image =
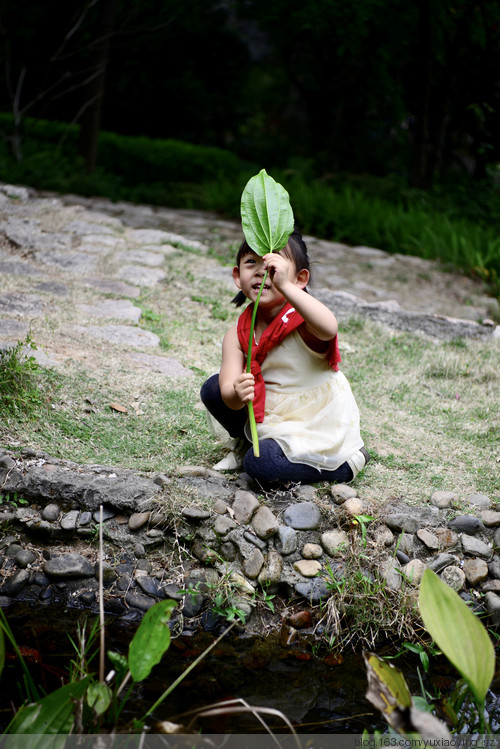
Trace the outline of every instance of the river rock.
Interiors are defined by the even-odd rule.
[[[483,523],[486,527],[495,527],[500,526],[500,512],[492,510],[483,510],[480,514],[481,519]]]
[[[328,555],[332,557],[343,555],[348,552],[349,540],[347,533],[342,530],[331,530],[323,533],[320,540],[323,548]]]
[[[384,520],[385,524],[392,530],[413,534],[420,528],[427,526],[430,527],[437,527],[440,523],[440,514],[438,509],[434,506],[418,507],[401,503],[400,505],[393,504],[386,513]]]
[[[316,577],[322,568],[320,563],[316,560],[301,559],[297,561],[293,564],[294,569],[302,576],[308,578]]]
[[[405,576],[410,582],[414,587],[418,587],[421,581],[424,572],[427,567],[425,563],[418,559],[413,559],[406,564],[402,567],[402,571]]]
[[[205,520],[210,517],[210,512],[206,509],[198,505],[190,505],[182,508],[181,513],[183,517],[190,521],[197,522]]]
[[[464,553],[484,559],[490,559],[492,555],[492,550],[490,546],[474,536],[469,536],[464,533],[461,540]]]
[[[248,578],[252,580],[256,579],[261,571],[264,564],[264,557],[261,551],[256,547],[251,553],[249,557],[244,561],[243,565],[243,569],[245,574]]]
[[[465,499],[465,502],[473,506],[474,507],[482,510],[489,509],[491,505],[490,499],[486,495],[479,493],[469,494]]]
[[[448,523],[448,527],[459,533],[464,533],[469,535],[473,535],[484,529],[483,525],[480,519],[470,515],[462,515],[456,517]]]
[[[500,579],[500,557],[496,555],[488,563],[489,574],[495,578]]]
[[[430,500],[431,504],[440,509],[444,509],[449,507],[458,500],[458,495],[452,491],[448,491],[438,490],[432,494]]]
[[[142,594],[132,590],[129,590],[125,597],[125,601],[128,606],[144,611],[148,611],[151,607],[155,605],[156,599],[150,596]],[[184,615],[188,616],[187,614]]]
[[[24,569],[37,560],[37,555],[33,551],[29,550],[21,549],[15,556],[15,561],[18,566]]]
[[[352,517],[364,514],[364,502],[358,497],[351,497],[346,500],[343,504],[343,509]]]
[[[439,541],[436,535],[435,535],[426,529],[419,529],[416,534],[419,539],[428,549],[433,550],[437,550],[439,547]]]
[[[306,581],[295,584],[294,588],[297,594],[309,601],[313,605],[317,605],[324,599],[329,598],[331,591],[326,582],[321,578],[317,577]]]
[[[449,548],[455,546],[458,542],[458,535],[450,529],[441,527],[434,529],[434,533],[438,540],[439,544],[439,548]]]
[[[488,565],[483,559],[467,559],[464,561],[463,570],[468,584],[475,588],[480,582],[485,580],[488,576]]]
[[[131,514],[128,521],[128,527],[131,532],[136,532],[145,525],[148,521],[150,517],[150,511],[144,512],[136,512]]]
[[[400,589],[402,585],[402,578],[400,572],[401,568],[397,560],[393,558],[390,558],[383,561],[379,567],[379,571],[381,576],[385,582],[388,589],[395,591]]]
[[[499,627],[500,623],[500,596],[493,592],[487,592],[485,595],[485,600],[486,608],[491,618],[494,625]]]
[[[157,582],[152,578],[148,575],[138,575],[134,578],[137,584],[145,594],[155,597],[159,597],[160,593]]]
[[[54,503],[50,503],[43,509],[42,514],[42,519],[51,522],[55,522],[58,518],[60,513],[60,509],[58,505]]]
[[[285,524],[297,530],[307,530],[316,529],[319,525],[321,521],[321,512],[314,502],[307,501],[289,505],[286,509],[284,515],[284,520]]]
[[[214,526],[214,530],[217,535],[221,536],[225,536],[228,532],[237,527],[236,522],[231,518],[227,516],[218,516],[215,521]]]
[[[457,564],[459,560],[458,556],[448,553],[440,553],[429,565],[430,569],[437,574],[443,570],[448,566]]]
[[[303,547],[301,552],[301,556],[305,559],[311,559],[315,560],[320,558],[323,554],[323,549],[319,544],[307,542]]]
[[[272,589],[280,582],[283,565],[283,561],[281,555],[272,549],[266,556],[264,565],[258,577],[259,584],[264,588],[268,587]]]
[[[260,539],[265,540],[269,539],[277,533],[279,529],[279,522],[276,517],[268,507],[262,504],[255,513],[252,519],[252,526],[255,533]]]
[[[276,548],[284,556],[294,553],[297,548],[297,533],[295,529],[287,525],[280,525],[276,539]]]
[[[248,524],[252,517],[259,507],[259,501],[255,495],[250,492],[239,490],[236,493],[232,508],[234,513],[234,519],[240,524]]]
[[[79,510],[71,510],[63,515],[60,522],[61,527],[65,530],[75,530],[79,514]]]
[[[93,567],[90,561],[81,555],[76,553],[68,553],[52,558],[44,563],[43,570],[49,577],[57,579],[62,579],[84,577],[91,577],[94,573]]]
[[[343,504],[347,499],[352,498],[357,496],[357,491],[353,487],[346,484],[337,484],[332,486],[330,492],[333,499],[336,504]]]
[[[394,541],[394,535],[388,527],[384,525],[379,525],[381,526],[376,527],[373,533],[373,539],[376,545],[379,546],[387,547],[391,546]]]
[[[447,584],[451,588],[458,592],[462,589],[465,583],[465,574],[461,568],[455,565],[450,565],[443,570],[440,575],[441,580]]]
[[[4,584],[0,590],[2,596],[14,596],[28,583],[29,579],[29,573],[26,569],[22,569],[17,572]]]

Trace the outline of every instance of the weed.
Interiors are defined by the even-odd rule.
[[[21,412],[31,415],[37,407],[41,404],[43,399],[38,386],[37,377],[39,369],[36,358],[28,352],[37,349],[29,333],[24,341],[19,341],[13,346],[0,350],[0,414],[15,414]]]
[[[25,499],[19,496],[16,491],[12,496],[7,493],[0,493],[0,505],[6,504],[15,507],[24,506],[29,504],[28,500]]]

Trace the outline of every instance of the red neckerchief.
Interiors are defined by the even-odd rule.
[[[265,330],[257,344],[252,345],[251,364],[251,372],[255,378],[255,393],[253,405],[256,421],[261,423],[264,419],[265,403],[265,384],[261,370],[261,365],[270,350],[279,344],[289,334],[301,325],[304,321],[300,314],[287,302],[280,312]],[[249,304],[238,319],[237,326],[238,340],[246,357],[248,350],[253,304]],[[330,343],[324,357],[333,370],[338,371],[338,364],[341,360],[337,336],[328,342]]]

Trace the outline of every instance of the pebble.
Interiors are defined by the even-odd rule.
[[[128,523],[129,531],[133,532],[137,531],[147,524],[150,517],[150,512],[136,512],[131,514]]]
[[[443,570],[447,567],[451,565],[457,564],[459,560],[457,556],[447,553],[440,553],[429,565],[430,569],[437,574]]]
[[[414,587],[418,587],[421,581],[424,572],[427,566],[424,562],[419,559],[413,559],[406,564],[402,567],[402,571],[405,576],[410,582]]]
[[[351,497],[346,500],[343,504],[344,510],[352,517],[364,514],[364,502],[357,497]]]
[[[261,540],[266,540],[273,536],[278,532],[280,524],[276,517],[267,506],[261,505],[252,518],[252,526],[255,533]]]
[[[389,590],[395,591],[400,589],[402,585],[402,578],[400,572],[401,568],[397,560],[393,558],[390,558],[383,561],[380,566],[379,569],[380,574]]]
[[[434,532],[438,540],[440,548],[446,548],[454,546],[458,543],[458,535],[451,530],[447,528],[436,528]]]
[[[321,563],[316,560],[305,559],[301,559],[301,560],[294,562],[293,566],[296,571],[304,577],[309,578],[316,577],[322,569]]]
[[[432,493],[430,500],[431,504],[440,509],[444,509],[450,507],[454,503],[458,501],[458,495],[450,491],[446,491],[440,490]]]
[[[218,516],[215,521],[214,526],[214,530],[216,534],[220,536],[224,536],[230,531],[237,527],[237,523],[231,518],[226,516]]]
[[[286,525],[290,526],[296,530],[307,530],[316,529],[319,525],[321,521],[321,513],[317,505],[314,502],[307,501],[289,505],[286,509],[284,515],[284,521]]]
[[[459,533],[464,533],[469,535],[473,535],[479,532],[483,529],[483,525],[480,519],[470,515],[462,515],[456,517],[448,523],[449,528]]]
[[[485,600],[486,608],[488,612],[492,619],[492,623],[496,626],[500,626],[500,596],[493,592],[487,592],[485,596]]]
[[[346,484],[337,484],[332,486],[331,491],[331,495],[333,499],[336,504],[343,504],[347,499],[352,498],[357,496],[357,491],[352,487]]]
[[[22,550],[18,552],[15,556],[15,561],[18,566],[24,568],[28,567],[31,564],[37,559],[37,555],[31,550],[26,550],[22,549]]]
[[[144,611],[149,610],[156,602],[155,598],[137,593],[134,591],[129,591],[125,597],[125,601],[128,606]]]
[[[467,559],[464,561],[463,570],[468,584],[474,587],[485,580],[488,576],[488,565],[483,559]]]
[[[464,553],[484,559],[490,559],[492,555],[492,550],[490,546],[474,536],[470,536],[463,533],[461,540]]]
[[[76,527],[79,514],[79,510],[72,510],[62,516],[60,523],[61,527],[65,530],[74,530]]]
[[[326,582],[320,578],[314,578],[304,582],[300,582],[295,585],[294,588],[297,594],[303,597],[311,603],[311,605],[317,605],[324,599],[330,597],[331,591]]]
[[[248,524],[251,520],[254,514],[258,509],[260,505],[256,496],[250,492],[241,490],[236,492],[235,498],[232,507],[234,514],[234,518],[238,524]]]
[[[29,572],[23,568],[16,573],[2,586],[1,591],[2,596],[15,596],[26,584],[29,580]]]
[[[145,557],[146,553],[146,551],[144,545],[140,543],[136,543],[134,547],[134,554],[137,559],[141,559]]]
[[[51,522],[55,522],[58,518],[60,513],[60,509],[58,505],[54,503],[46,505],[42,512],[42,519]]]
[[[483,523],[486,527],[495,527],[500,526],[500,512],[491,510],[483,510],[480,514],[481,519]]]
[[[388,547],[392,545],[394,541],[394,535],[390,529],[384,525],[376,527],[373,533],[373,540],[377,546],[381,546]]]
[[[157,597],[159,596],[159,591],[157,583],[153,579],[147,575],[142,575],[135,578],[137,584],[145,594],[152,596]]]
[[[416,534],[419,539],[428,549],[433,550],[437,550],[439,547],[439,541],[436,535],[435,535],[426,529],[419,529]]]
[[[462,589],[465,583],[465,574],[461,568],[455,565],[450,565],[445,568],[440,575],[442,581],[444,582],[451,588],[458,592]]]
[[[243,534],[243,538],[250,543],[254,545],[262,551],[266,549],[267,545],[266,541],[261,539],[253,533],[249,531],[245,531]]]
[[[310,628],[313,624],[312,616],[310,612],[305,610],[296,612],[289,616],[287,621],[290,625],[296,629],[303,629]]]
[[[210,516],[210,512],[204,508],[197,505],[191,505],[182,508],[181,513],[185,518],[191,521],[200,521],[208,519]]]
[[[68,578],[89,577],[93,576],[94,572],[93,566],[89,560],[81,555],[76,553],[68,553],[52,558],[44,563],[43,568],[45,574],[51,578],[62,579]]]
[[[332,530],[324,532],[321,536],[321,545],[327,554],[332,557],[343,555],[348,551],[349,541],[347,533],[341,530]]]
[[[288,525],[280,525],[278,531],[276,538],[276,548],[282,555],[286,556],[293,553],[297,550],[298,539],[296,530]]]
[[[483,510],[490,508],[491,504],[490,499],[486,495],[478,493],[473,494],[469,495],[465,498],[465,502],[475,507]]]
[[[256,579],[261,571],[264,564],[264,557],[261,551],[257,548],[255,548],[250,555],[244,562],[243,568],[245,573],[248,578],[252,580]]]
[[[318,544],[314,543],[306,543],[303,547],[301,552],[301,556],[305,559],[319,559],[323,555],[323,551],[322,547]]]
[[[264,565],[258,576],[258,583],[264,588],[268,587],[272,590],[281,580],[281,575],[283,567],[283,561],[281,555],[272,549],[265,557]]]

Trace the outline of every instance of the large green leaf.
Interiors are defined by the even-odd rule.
[[[248,245],[260,256],[284,248],[294,228],[294,218],[287,191],[262,169],[259,173],[250,179],[243,191],[241,199],[241,208],[242,228]]]
[[[141,681],[149,675],[153,667],[159,663],[170,644],[170,631],[167,624],[176,605],[175,601],[165,600],[156,604],[147,611],[129,646],[128,662],[132,677],[136,682]]]
[[[482,704],[493,677],[495,668],[495,655],[493,645],[485,628],[456,592],[440,580],[438,576],[430,570],[426,570],[422,578],[419,595],[419,608],[426,628],[438,646],[448,659],[458,670],[469,686],[475,698]]]
[[[10,734],[37,734],[36,738],[29,741],[29,749],[41,749],[48,746],[56,747],[57,743],[53,736],[57,734],[69,734],[73,726],[75,705],[73,701],[82,698],[92,677],[88,676],[80,681],[68,684],[60,688],[33,704],[26,705],[19,710],[7,731]],[[52,736],[49,743],[47,736]]]

